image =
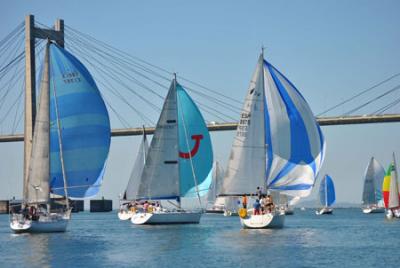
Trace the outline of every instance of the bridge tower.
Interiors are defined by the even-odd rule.
[[[34,130],[34,125],[36,114],[36,88],[35,51],[35,39],[45,39],[55,41],[59,46],[64,47],[64,21],[58,18],[55,23],[54,29],[48,29],[36,27],[33,15],[27,15],[25,18],[25,111],[24,134],[24,185],[23,190],[28,189],[25,186],[27,182],[29,165],[32,147],[32,142]],[[25,192],[22,196],[26,196]]]

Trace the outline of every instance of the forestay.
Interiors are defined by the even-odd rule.
[[[69,197],[80,198],[94,196],[98,192],[102,181],[106,160],[109,152],[110,142],[110,124],[107,110],[100,93],[91,75],[80,61],[64,49],[55,44],[50,44],[50,179],[51,191],[58,195],[64,195],[64,179],[66,179]],[[60,142],[62,146],[62,150],[66,178],[63,178],[60,154]],[[57,120],[59,120],[61,141],[59,141],[58,134]]]

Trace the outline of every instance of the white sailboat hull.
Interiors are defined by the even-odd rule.
[[[285,216],[285,214],[280,212],[276,212],[272,213],[269,213],[261,215],[249,215],[244,218],[240,218],[241,224],[243,228],[248,229],[256,229],[277,228],[283,228],[284,224]]]
[[[385,209],[384,208],[376,207],[365,207],[367,208],[363,208],[362,211],[364,214],[379,213],[384,213],[385,211]]]
[[[131,219],[131,218],[135,213],[136,212],[127,211],[123,211],[121,212],[122,211],[118,212],[118,218],[121,220],[127,220]]]
[[[223,215],[227,217],[234,216],[239,216],[238,212],[236,211],[224,210],[223,214],[225,214]]]
[[[149,224],[185,224],[194,223],[199,224],[202,212],[184,211],[178,211],[170,212],[166,212],[162,212],[146,213],[141,212],[137,213],[131,217],[131,222],[136,225]]]
[[[390,220],[391,219],[396,218],[400,218],[400,209],[387,209],[385,215],[386,218]]]
[[[22,215],[17,215],[20,217],[13,217],[10,223],[10,228],[16,233],[22,233],[26,232],[33,233],[42,233],[61,232],[65,232],[67,228],[69,221],[69,216],[62,216],[58,214],[53,214],[49,217],[43,217],[38,220],[28,220],[30,219],[17,220],[23,218]]]
[[[321,209],[316,211],[316,213],[315,211],[316,215],[332,214],[333,213],[333,209],[331,208],[325,207]]]

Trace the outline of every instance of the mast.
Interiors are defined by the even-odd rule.
[[[176,130],[176,134],[178,138],[177,146],[178,164],[178,196],[179,194],[178,201],[178,208],[181,209],[181,199],[180,184],[180,180],[179,155],[179,145],[178,147],[179,141],[179,130],[178,125],[177,125]],[[178,98],[176,92],[176,74],[174,71],[173,76],[174,76],[173,81],[173,88],[175,92],[175,97],[176,105],[178,102]],[[178,111],[176,108],[176,119],[178,116]],[[176,123],[177,124],[178,124],[178,119]]]
[[[58,107],[57,92],[54,81],[53,82],[53,87],[54,97],[55,109],[57,126],[57,130],[59,146],[60,153],[61,171],[62,169],[63,182],[64,194],[66,202],[66,207],[68,211],[69,209],[68,190],[67,179],[65,169],[63,154],[62,136],[61,123],[60,121]],[[48,47],[50,43],[50,41],[49,40],[48,43]],[[52,67],[51,65],[50,68]]]
[[[269,174],[267,174],[266,167],[266,154],[267,146],[269,146],[267,143],[265,135],[265,112],[263,113],[264,131],[263,135],[264,139],[264,153],[263,155],[265,156],[264,167],[264,184],[262,189],[267,193],[267,182]],[[265,89],[264,72],[263,68],[264,54],[264,46],[261,47],[261,51],[260,68],[259,66],[261,74],[262,88],[263,101],[262,104],[262,109],[264,112],[265,107],[264,103],[265,95]]]

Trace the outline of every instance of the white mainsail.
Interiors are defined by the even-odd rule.
[[[145,132],[144,134],[143,132],[143,137],[140,146],[130,177],[125,193],[124,198],[126,200],[135,200],[137,197],[138,188],[140,183],[140,179],[145,165],[146,160],[146,156],[148,152],[148,143]]]
[[[265,170],[266,166],[265,155],[264,114],[264,91],[262,69],[263,58],[260,56],[258,64],[250,83],[241,113],[236,136],[234,139],[224,179],[222,190],[222,194],[233,195],[249,194],[254,192],[257,187],[264,187],[266,182],[265,179]]]
[[[38,113],[35,122],[34,134],[33,139],[31,157],[29,164],[29,169],[26,192],[27,196],[24,197],[25,202],[30,203],[47,203],[49,199],[49,185],[50,163],[50,151],[49,147],[50,139],[50,124],[49,105],[50,101],[49,70],[49,52],[47,47],[45,57],[45,62],[41,86],[40,100]]]
[[[382,166],[373,156],[369,162],[369,163],[365,172],[364,180],[363,195],[363,204],[368,205],[374,205],[378,204],[381,199],[382,199],[381,188],[385,174],[384,168]]]
[[[179,176],[178,153],[178,143],[177,112],[176,94],[174,82],[173,82],[170,87],[169,91],[163,106],[160,117],[156,126],[155,130],[148,153],[143,171],[141,177],[137,195],[137,199],[171,199],[179,197]]]

